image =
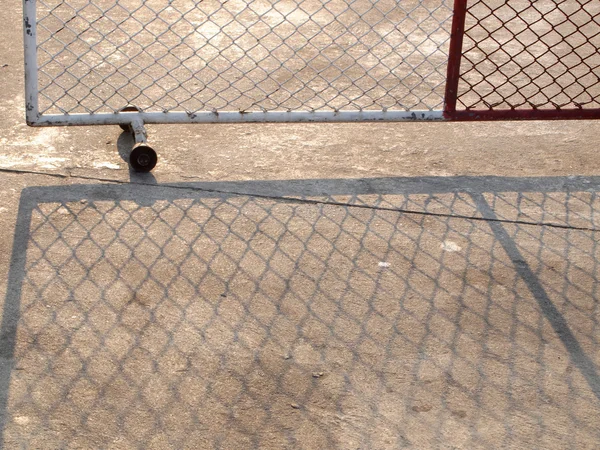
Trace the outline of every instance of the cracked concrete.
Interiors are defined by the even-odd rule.
[[[11,448],[316,448],[596,448],[600,438],[598,260],[600,166],[597,155],[598,122],[227,125],[149,126],[150,143],[159,151],[159,163],[153,175],[130,174],[125,159],[132,140],[117,127],[31,129],[24,125],[20,28],[6,26],[0,31],[3,42],[13,42],[0,59],[0,222],[5,238],[0,240],[0,447]],[[0,11],[2,23],[20,23],[20,6],[7,3]]]
[[[585,215],[581,205],[596,209],[597,178],[489,178],[467,177],[225,182],[169,185],[100,182],[70,177],[7,173],[17,213],[3,320],[4,443],[6,447],[165,448],[259,447],[346,448],[360,445],[376,448],[482,448],[527,446],[593,448],[599,435],[596,420],[600,382],[597,372],[597,231],[594,217]],[[515,188],[521,199],[510,202]],[[516,207],[522,219],[512,219]]]
[[[392,211],[407,214],[427,215],[436,217],[449,217],[467,219],[479,221],[486,221],[526,225],[533,225],[585,231],[600,231],[599,229],[592,227],[577,226],[552,222],[524,220],[501,219],[496,217],[480,217],[475,215],[448,214],[429,211],[392,208],[369,204],[346,203],[335,201],[331,198],[325,199],[315,199],[302,196],[298,197],[267,195],[255,191],[251,192],[253,197],[279,201],[280,200],[318,205],[323,204],[345,207],[349,206],[384,211]],[[225,190],[226,184],[214,185],[219,187],[212,188],[196,186],[188,183],[181,183],[177,184],[165,183],[158,185],[154,183],[137,180],[123,181],[107,178],[56,173],[2,168],[0,172],[7,173],[37,175],[56,177],[64,179],[69,178],[90,181],[144,186],[162,189],[178,189],[230,195],[244,195],[248,193],[232,190]],[[597,179],[582,178],[583,183],[592,185]],[[139,178],[154,178],[149,175],[134,174]],[[187,179],[198,177],[181,177]],[[577,179],[570,176],[571,180]],[[328,189],[323,189],[324,193]],[[393,181],[397,183],[398,179]],[[234,185],[230,186],[235,189]]]

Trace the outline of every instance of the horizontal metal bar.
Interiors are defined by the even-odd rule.
[[[600,109],[567,109],[563,110],[553,109],[531,109],[521,110],[499,109],[497,110],[468,110],[456,111],[446,114],[446,118],[451,121],[481,121],[504,120],[559,120],[592,119],[600,119]]]
[[[282,111],[260,112],[200,112],[196,113],[176,112],[152,112],[146,113],[130,112],[91,114],[42,115],[35,121],[28,124],[32,126],[59,126],[128,124],[135,120],[141,120],[146,124],[223,123],[292,122],[343,122],[366,121],[428,121],[444,119],[442,111],[380,111],[296,111],[286,112]]]

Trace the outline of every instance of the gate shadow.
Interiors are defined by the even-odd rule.
[[[538,441],[543,448],[567,442],[592,443],[599,439],[600,395],[598,328],[598,249],[600,177],[576,178],[431,177],[425,178],[326,179],[208,183],[93,185],[26,188],[21,196],[0,336],[0,405],[2,441],[7,448],[25,447],[204,448],[395,448],[409,446],[457,445],[499,447]]]

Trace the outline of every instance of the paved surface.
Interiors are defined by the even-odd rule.
[[[598,290],[599,166],[597,154],[599,125],[592,122],[463,124],[263,125],[151,127],[150,138],[162,158],[153,176],[130,175],[122,156],[131,142],[116,128],[31,129],[24,126],[20,30],[13,25],[2,28],[2,41],[15,44],[0,54],[0,224],[5,232],[0,244],[0,418],[1,441],[4,448],[341,448],[597,448],[600,437],[600,364]],[[20,24],[19,8],[8,3],[0,12],[4,24]]]

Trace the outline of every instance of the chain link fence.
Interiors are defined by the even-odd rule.
[[[27,115],[31,124],[122,123],[120,110],[134,105],[148,123],[328,120],[404,120],[502,118],[598,118],[600,87],[600,5],[595,0],[458,0],[454,6],[450,0],[298,0],[206,1],[181,0],[37,0],[25,3]]]
[[[600,3],[593,0],[535,0],[474,0],[466,3],[466,12],[457,103],[458,110],[575,110],[600,108]]]
[[[326,1],[212,0],[197,1],[187,0],[37,0],[37,47],[39,71],[39,109],[42,114],[116,112],[130,104],[148,112],[179,111],[255,111],[420,110],[442,109],[451,13],[451,0],[330,0]]]

